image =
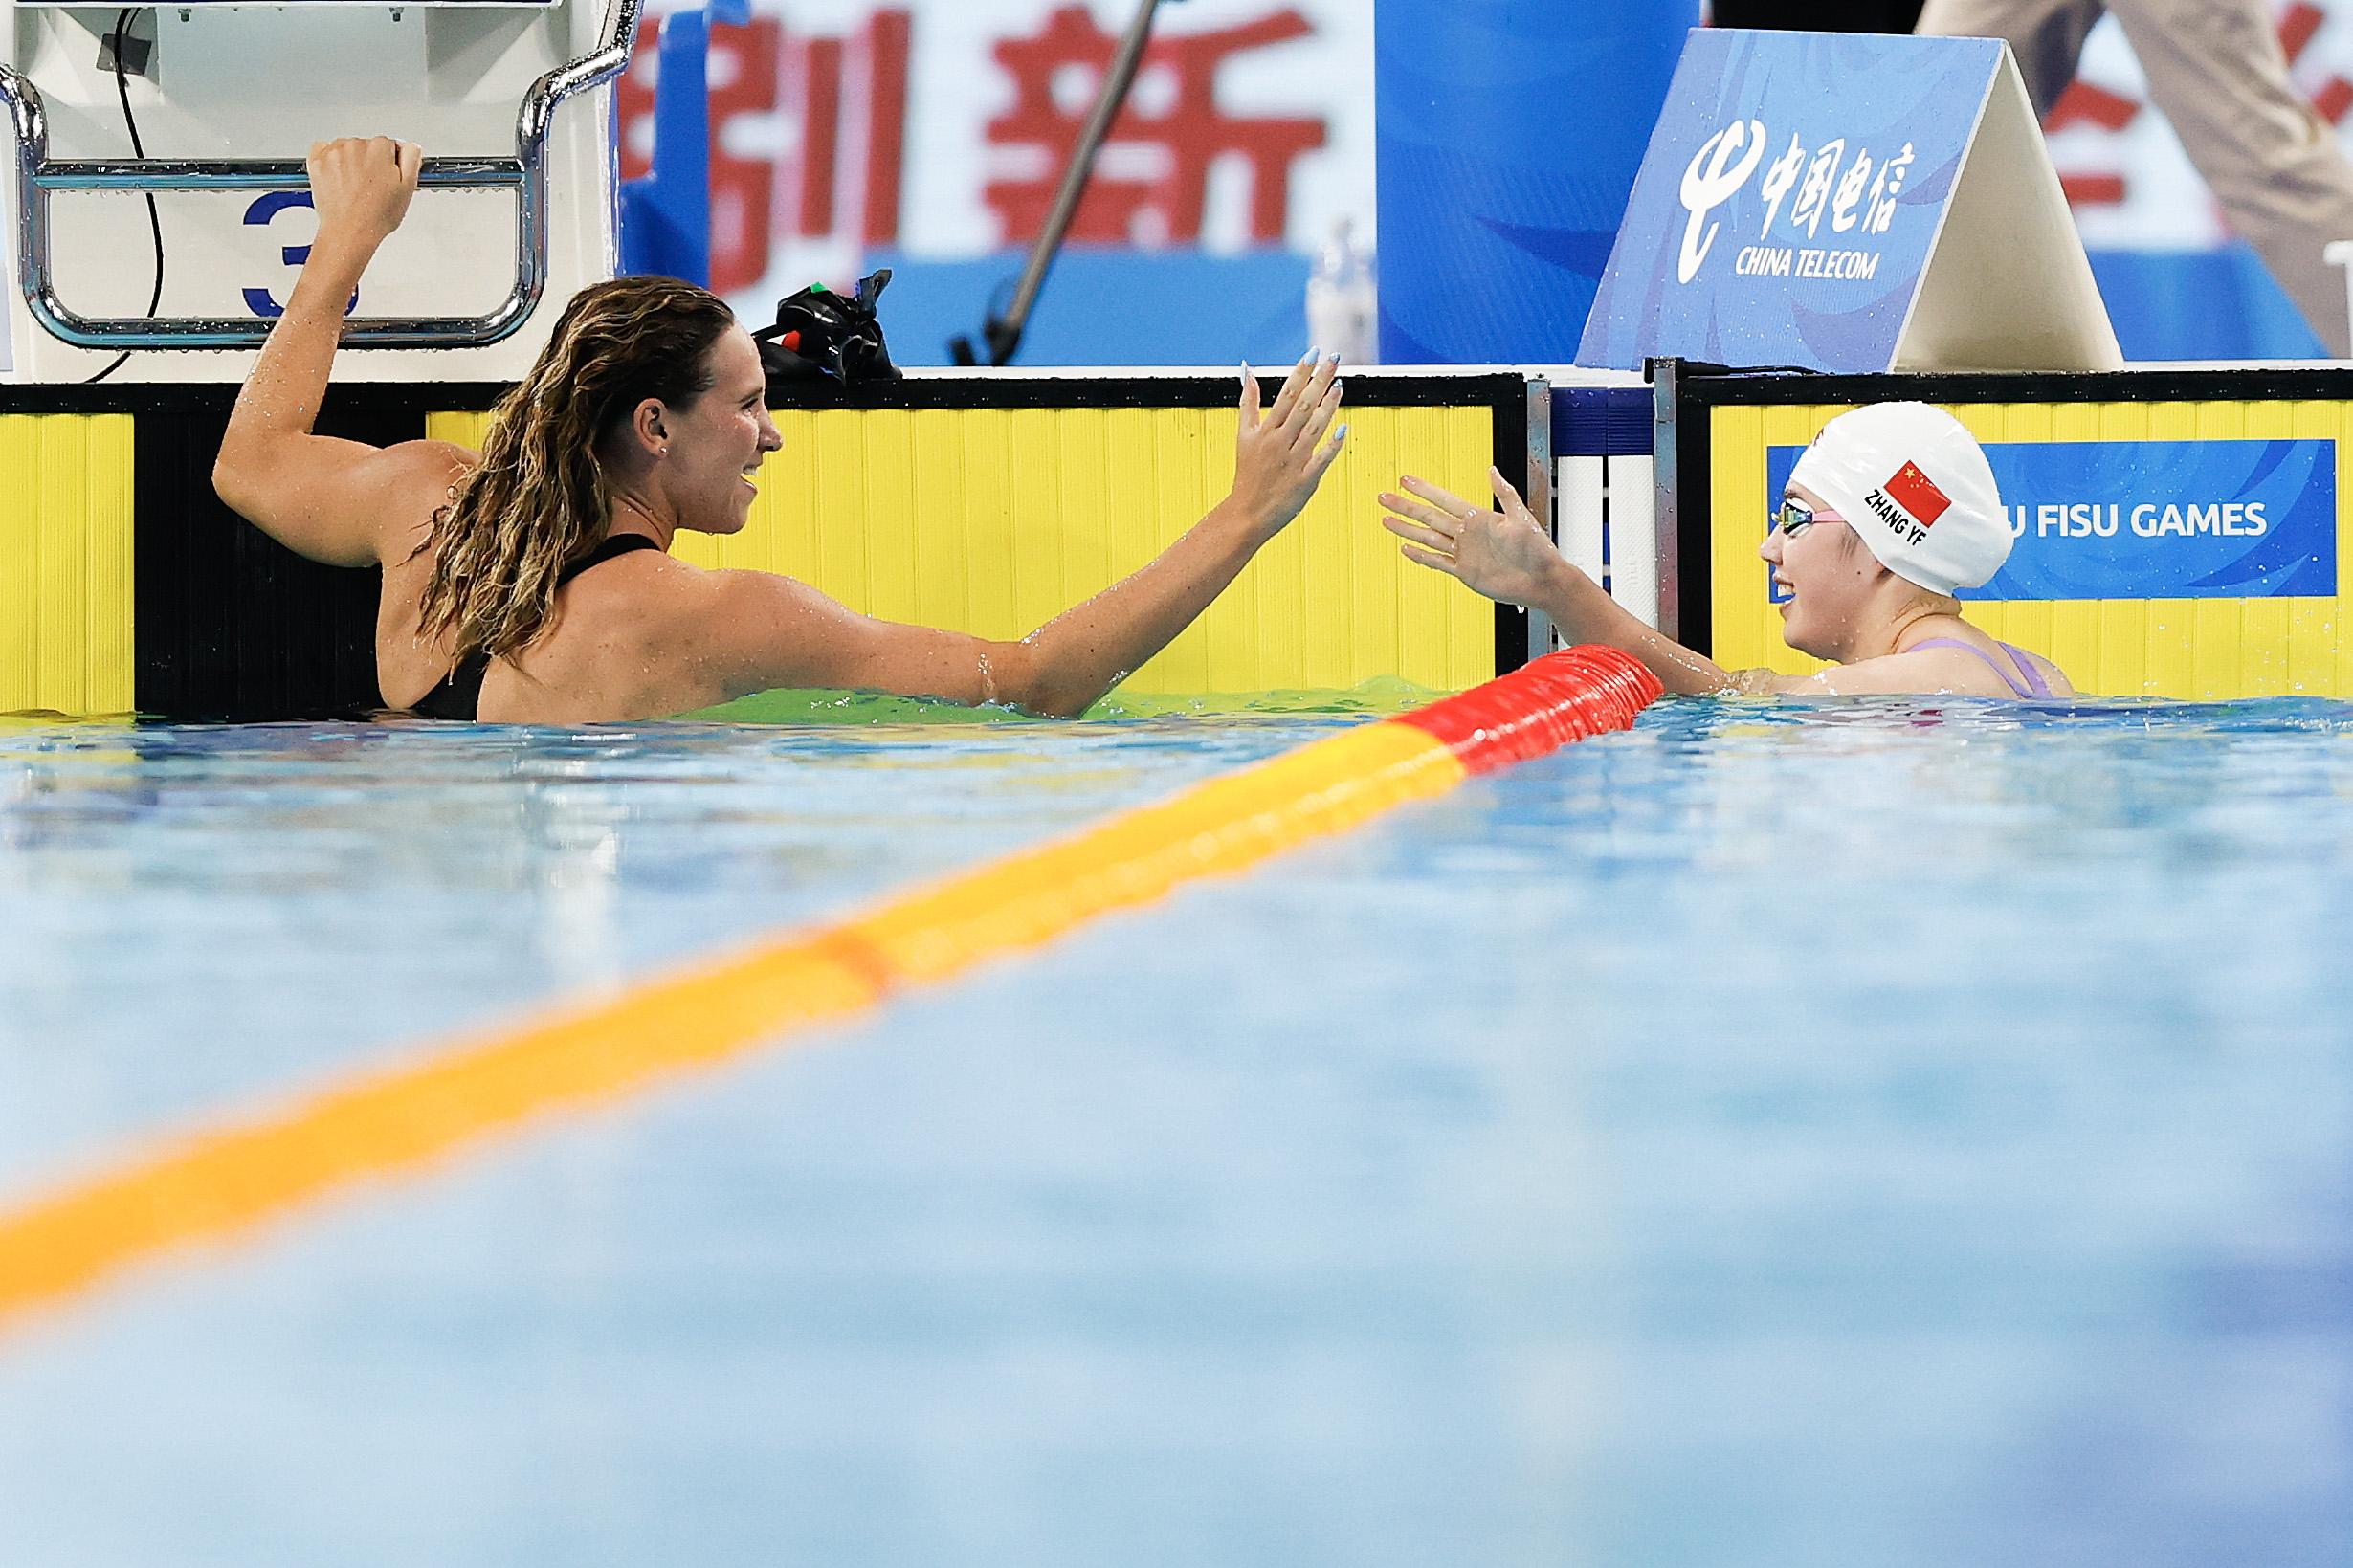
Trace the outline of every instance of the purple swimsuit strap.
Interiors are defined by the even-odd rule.
[[[2016,647],[1997,640],[1996,644],[2017,668],[2019,674],[2013,674],[1983,650],[1963,640],[1950,638],[1931,638],[1914,644],[1905,651],[1915,651],[1935,648],[1950,648],[1962,650],[1983,660],[2010,687],[2014,696],[2021,697],[2048,697],[2053,695],[2050,687],[2031,658]]]

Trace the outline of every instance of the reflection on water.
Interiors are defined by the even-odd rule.
[[[1121,723],[756,727],[676,724],[571,730],[363,723],[258,726],[67,726],[0,732],[0,927],[18,938],[0,949],[0,1053],[72,1040],[78,1061],[140,1087],[94,1114],[107,1133],[234,1097],[256,1082],[303,1081],[335,1065],[559,994],[609,985],[730,939],[841,911],[861,898],[1011,849],[1350,721],[1344,718],[1204,721],[1173,718]],[[60,1115],[36,1082],[0,1099],[0,1194],[92,1137],[91,1110]],[[158,1044],[192,1042],[166,1071],[156,1069]]]
[[[157,1271],[0,1348],[0,1513],[35,1562],[412,1562],[1989,1564],[2347,1562],[2353,1552],[2353,707],[2324,702],[2053,704],[1661,703],[1640,724],[899,1005],[855,1027],[315,1216],[235,1254]],[[28,728],[0,741],[0,1190],[432,1031],[869,897],[1356,721],[1347,714],[1241,719],[593,730]]]

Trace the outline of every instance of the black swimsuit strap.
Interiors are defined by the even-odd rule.
[[[435,685],[409,710],[420,718],[471,722],[477,718],[481,688],[487,676],[490,661],[487,654],[477,652],[456,665],[443,681]]]
[[[591,553],[564,567],[558,579],[559,589],[585,572],[610,560],[641,550],[660,550],[660,543],[649,537],[637,534],[609,535]]]
[[[477,718],[481,690],[491,664],[488,654],[477,652],[459,662],[442,683],[438,683],[409,710],[420,718],[472,722]],[[617,557],[642,550],[662,548],[657,541],[642,534],[610,535],[590,553],[565,567],[558,578],[559,589],[593,567]]]

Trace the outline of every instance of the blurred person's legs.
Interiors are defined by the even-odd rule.
[[[2334,358],[2348,357],[2349,338],[2345,275],[2323,260],[2322,248],[2332,240],[2353,239],[2353,166],[2329,127],[2292,84],[2268,8],[2257,0],[2121,0],[2113,7],[2150,84],[2151,97],[2171,122],[2189,157],[2213,190],[2231,228],[2250,242]]]
[[[2322,248],[2333,239],[2353,239],[2353,167],[2331,131],[2294,87],[2264,0],[2112,0],[2114,10],[2149,83],[2150,95],[2212,190],[2231,229],[2250,242],[2332,356],[2344,358],[2353,346],[2343,275],[2322,259]],[[2098,0],[1927,0],[1919,30],[1924,33],[2000,37],[2011,42],[2038,113],[2047,113],[2072,77],[2085,36],[2103,10]]]
[[[2045,116],[2075,76],[2085,39],[2103,12],[2102,0],[1926,0],[1916,30],[1921,34],[2000,38],[2009,42],[2038,117]]]

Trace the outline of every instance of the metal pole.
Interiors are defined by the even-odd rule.
[[[1008,312],[1001,319],[992,313],[984,324],[983,336],[991,367],[1009,364],[1019,345],[1029,318],[1081,202],[1099,154],[1139,72],[1161,0],[1142,0],[1118,47],[1103,84],[1066,167],[1046,224],[1032,248]],[[968,341],[959,338],[953,347],[959,363],[973,363]]]

